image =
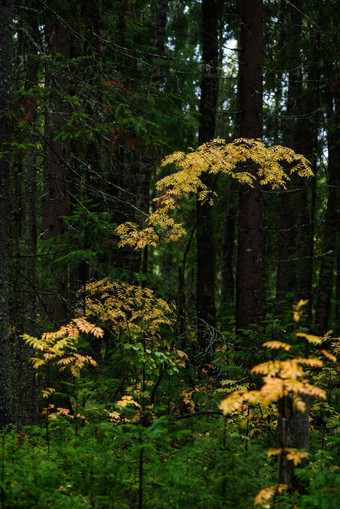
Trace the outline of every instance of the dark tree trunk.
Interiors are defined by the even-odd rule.
[[[280,401],[279,408],[280,415],[278,424],[279,434],[279,447],[286,450],[292,448],[309,450],[309,434],[308,430],[309,416],[308,408],[309,404],[308,398],[302,398],[305,402],[307,406],[306,412],[302,413],[293,408],[293,399],[289,397],[285,397]],[[299,484],[298,480],[294,474],[294,462],[287,460],[286,453],[279,455],[278,474],[278,484],[285,484],[291,488],[293,487],[297,488]],[[304,460],[299,466],[305,466],[308,461]]]
[[[25,276],[24,281],[25,292],[24,309],[24,332],[29,335],[35,337],[37,334],[36,317],[37,313],[37,265],[36,261],[37,247],[37,200],[38,196],[37,181],[37,162],[34,153],[28,151],[26,155],[25,182],[25,230],[24,247],[25,263],[24,272]],[[26,345],[24,345],[25,377],[25,388],[26,404],[25,423],[29,425],[37,424],[38,419],[37,386],[36,385],[35,372],[29,358],[33,356],[33,351]],[[29,56],[27,63],[27,89],[38,86],[38,64],[36,59]],[[39,21],[37,16],[33,10],[28,20],[30,29],[30,41],[33,40],[38,44],[39,40]],[[34,58],[36,56],[36,49],[33,44],[27,42],[29,50]]]
[[[299,190],[294,195],[293,208],[297,217],[296,225],[297,229],[296,241],[297,255],[297,300],[304,299],[308,299],[308,304],[306,308],[306,326],[311,327],[312,319],[313,289],[314,232],[315,212],[316,184],[316,180],[315,178],[310,182],[304,182],[299,185]],[[312,88],[304,91],[301,101],[302,105],[302,113],[310,112],[310,121],[308,122],[302,119],[298,129],[299,135],[296,147],[297,152],[305,155],[310,162],[315,174],[317,170],[316,159],[317,135],[318,137],[317,127],[318,123],[317,114],[319,107],[319,94],[318,85],[319,75],[316,68],[309,76],[309,80],[315,84]]]
[[[302,85],[302,78],[300,68],[300,59],[301,61],[299,41],[301,36],[302,20],[302,2],[297,0],[286,7],[283,1],[283,23],[282,44],[288,49],[284,59],[285,67],[290,69],[288,85],[288,92],[286,112],[286,117],[283,127],[283,141],[285,146],[297,150],[296,143],[299,136],[298,132],[299,128],[297,120],[297,116],[301,107]],[[281,199],[280,222],[280,230],[278,244],[278,253],[275,308],[275,314],[283,324],[286,302],[286,295],[289,271],[290,267],[289,260],[290,255],[294,252],[294,247],[296,230],[295,221],[295,215],[292,209],[291,196],[291,186],[287,192],[283,192]]]
[[[235,285],[233,267],[234,249],[235,237],[236,211],[233,205],[229,210],[227,216],[225,217],[224,224],[222,242],[221,278],[222,279],[221,290],[221,302],[224,303],[232,301],[235,293]]]
[[[66,227],[62,217],[68,215],[69,211],[68,183],[69,177],[69,171],[66,163],[67,157],[66,147],[61,141],[54,138],[63,128],[62,102],[58,96],[59,90],[65,86],[65,81],[63,77],[63,64],[61,60],[60,68],[56,70],[56,75],[52,76],[47,68],[46,86],[50,93],[49,109],[45,115],[45,145],[46,157],[44,163],[43,206],[43,240],[55,239],[55,249],[58,249],[58,237],[66,232]],[[64,267],[55,276],[53,282],[54,287],[49,297],[45,299],[45,304],[48,318],[59,324],[64,320],[67,314],[67,308],[68,278]],[[48,15],[45,23],[46,39],[53,55],[58,53],[66,59],[70,58],[70,41],[63,26],[61,26],[60,21]]]
[[[165,53],[166,29],[168,10],[168,0],[158,0],[156,14],[154,37],[154,44],[156,51],[157,58],[155,62],[155,68],[151,76],[151,82],[150,84],[156,94],[159,92],[162,76],[161,63]],[[155,169],[155,162],[152,157],[146,154],[140,161],[138,180],[137,206],[140,210],[142,215],[144,214],[148,214],[150,202],[150,183],[152,175]],[[147,245],[143,250],[142,259],[142,271],[145,275],[148,272],[149,250]],[[145,217],[141,217],[141,221],[143,221]]]
[[[15,339],[15,365],[16,381],[14,390],[16,405],[16,422],[18,430],[22,430],[24,419],[24,395],[25,391],[24,360],[24,345],[21,336],[24,332],[23,325],[24,327],[23,307],[22,302],[25,297],[23,294],[22,267],[22,259],[20,247],[21,234],[23,223],[22,211],[23,207],[22,197],[23,193],[22,187],[21,176],[23,169],[22,161],[20,157],[18,164],[14,165],[12,170],[13,186],[13,202],[11,214],[13,223],[11,233],[13,237],[11,254],[12,262],[10,265],[10,280],[13,287],[11,294],[10,324],[14,324],[15,331],[13,335]]]
[[[1,109],[0,122],[0,152],[3,152],[0,162],[0,430],[11,422],[11,383],[10,360],[9,331],[9,295],[8,270],[9,213],[9,186],[11,169],[10,160],[11,125],[9,110],[11,103],[12,48],[12,42],[13,1],[0,1],[0,104]]]
[[[324,334],[328,329],[328,324],[331,305],[331,299],[333,286],[336,251],[336,241],[338,225],[338,215],[340,172],[340,153],[339,130],[340,121],[339,100],[339,83],[333,87],[328,108],[328,199],[324,230],[323,249],[324,253],[322,259],[319,278],[318,289],[316,315],[316,324],[319,334]]]
[[[236,294],[236,331],[244,330],[261,325],[263,317],[263,292],[262,269],[263,247],[263,199],[259,183],[255,181],[253,189],[243,185],[240,190],[239,217],[238,252]],[[262,134],[262,57],[263,47],[262,22],[263,0],[242,0],[241,5],[241,21],[239,69],[240,133],[242,138],[261,138]],[[250,162],[247,170],[255,171],[257,166]]]
[[[294,252],[296,260],[295,300],[308,299],[306,323],[310,324],[312,304],[312,281],[315,193],[315,179],[311,186],[294,178],[289,192],[282,197],[281,208],[282,219],[279,243],[279,257],[282,261],[278,263],[277,271],[276,304],[276,314],[283,320],[286,301],[287,280],[289,273],[289,255]],[[318,107],[318,93],[314,87],[317,82],[316,67],[310,69],[309,82],[314,84],[304,89],[301,71],[301,49],[299,43],[303,22],[303,0],[294,0],[287,8],[286,18],[287,44],[288,49],[286,67],[290,69],[287,108],[287,117],[284,128],[284,144],[296,151],[305,155],[311,162],[313,169],[315,159],[314,152],[317,141],[316,123],[313,117]],[[280,418],[278,423],[279,441],[279,446],[284,449],[295,448],[309,450],[309,397],[302,397],[306,405],[305,414],[295,408],[291,397],[286,397],[281,401]],[[295,488],[299,488],[299,482],[294,473],[294,463],[286,459],[286,452],[279,456],[278,477],[278,482]],[[305,117],[308,112],[313,121],[306,121]],[[304,460],[301,466],[305,466],[308,460]]]
[[[216,314],[215,299],[215,250],[213,220],[212,208],[208,200],[203,202],[197,201],[197,295],[198,343],[201,350],[201,363],[210,362],[213,352],[211,327],[215,327]],[[218,43],[217,20],[217,0],[202,0],[202,66],[200,112],[199,145],[212,140],[215,134],[216,112],[218,89]],[[205,175],[203,181],[209,189],[213,188],[213,179]]]

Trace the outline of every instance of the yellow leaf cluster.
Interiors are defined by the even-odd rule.
[[[277,349],[282,348],[287,351],[290,351],[291,349],[291,345],[288,344],[280,341],[277,341],[273,340],[275,341],[270,341],[263,343],[262,347],[263,346],[270,349]]]
[[[127,334],[131,336],[139,336],[146,335],[151,339],[160,338],[160,329],[161,325],[172,326],[174,316],[173,312],[167,303],[163,300],[155,297],[153,291],[150,289],[128,284],[120,281],[113,282],[107,279],[102,280],[90,283],[86,286],[86,295],[85,300],[86,312],[86,316],[107,324],[116,336]]]
[[[293,462],[295,467],[296,466],[299,465],[303,459],[307,459],[310,457],[309,456],[308,452],[300,451],[296,449],[288,449],[286,453],[286,456],[288,460]]]
[[[263,385],[260,390],[244,391],[235,391],[220,403],[220,408],[225,415],[229,414],[235,411],[242,411],[247,409],[252,405],[260,404],[266,407],[286,396],[291,396],[295,407],[301,411],[305,411],[305,405],[299,396],[303,394],[326,399],[326,394],[324,390],[309,383],[308,378],[301,365],[306,365],[312,367],[322,367],[323,363],[318,359],[313,358],[309,359],[299,358],[281,361],[277,360],[269,361],[256,366],[252,370],[253,373],[263,375]]]
[[[122,399],[117,402],[116,403],[117,407],[120,408],[124,408],[128,406],[129,405],[135,406],[136,408],[141,409],[141,407],[139,403],[134,400],[132,396],[126,395],[127,396],[123,396]]]
[[[65,370],[68,365],[73,376],[80,377],[80,370],[86,365],[98,366],[96,362],[92,357],[80,355],[77,351],[76,344],[81,333],[90,334],[97,338],[101,338],[105,332],[100,328],[95,326],[88,321],[86,317],[75,318],[68,324],[62,327],[57,331],[44,333],[40,339],[27,335],[22,336],[23,340],[41,356],[30,359],[33,366],[36,370],[47,364],[58,366],[61,370]],[[48,397],[51,393],[51,389],[46,389],[42,397]]]
[[[303,307],[307,305],[309,301],[307,300],[301,299],[298,303],[293,305],[293,318],[295,322],[298,322],[301,318],[303,315]]]
[[[173,164],[181,170],[165,177],[156,183],[156,188],[160,193],[160,197],[155,198],[156,210],[147,218],[145,229],[133,223],[126,223],[117,227],[116,232],[120,237],[119,246],[129,246],[135,249],[141,249],[148,245],[156,246],[161,235],[165,242],[176,241],[187,234],[181,223],[177,223],[171,215],[175,211],[180,208],[180,202],[182,198],[190,194],[197,194],[200,201],[213,205],[213,197],[217,194],[208,190],[202,179],[204,174],[219,175],[228,175],[236,180],[241,184],[253,187],[255,180],[262,185],[269,185],[272,189],[279,188],[285,188],[292,174],[296,173],[301,177],[308,177],[314,175],[306,158],[290,149],[279,145],[267,148],[261,140],[239,138],[232,143],[227,144],[224,139],[216,139],[206,143],[187,153],[181,152],[176,152],[164,158],[162,166]],[[289,166],[290,170],[285,172],[284,166]]]
[[[263,507],[267,508],[271,507],[269,502],[272,497],[277,494],[281,494],[283,492],[288,489],[288,486],[284,484],[277,484],[277,485],[263,489],[258,493],[254,500],[254,505],[260,505]]]
[[[308,452],[297,450],[299,449],[291,448],[277,448],[279,449],[274,449],[267,451],[267,455],[268,457],[275,456],[281,454],[285,454],[288,460],[293,462],[295,466],[299,465],[303,459],[308,459],[309,455]]]

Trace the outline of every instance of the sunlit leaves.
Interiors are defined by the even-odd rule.
[[[80,370],[86,365],[97,366],[96,361],[91,357],[87,355],[82,355],[78,353],[77,344],[80,334],[90,334],[98,339],[103,337],[104,331],[91,323],[84,317],[72,319],[67,325],[54,332],[47,332],[42,335],[41,339],[26,335],[22,336],[24,341],[41,356],[31,358],[31,363],[36,370],[48,364],[56,366],[62,371],[69,367],[72,375],[77,378],[80,376]],[[47,397],[50,394],[46,388],[43,397]]]
[[[141,407],[139,403],[134,400],[132,396],[128,395],[124,396],[123,396],[121,400],[119,400],[116,404],[117,407],[121,409],[126,407],[129,405],[135,406],[136,408],[141,409]]]
[[[322,349],[320,352],[329,360],[333,362],[337,362],[337,357],[327,350]]]
[[[127,334],[132,337],[147,335],[150,338],[160,338],[160,326],[165,325],[171,327],[174,315],[168,304],[163,300],[155,297],[153,291],[150,289],[128,284],[120,281],[111,282],[108,278],[88,284],[86,287],[85,306],[87,316],[107,325],[116,336]]]
[[[287,351],[290,351],[291,349],[291,345],[288,344],[280,341],[270,341],[263,343],[263,346],[270,349],[277,349],[282,348]]]
[[[303,315],[304,310],[302,309],[308,304],[308,300],[299,299],[301,300],[296,304],[293,305],[293,318],[295,322],[298,322],[301,318]]]
[[[277,448],[279,449],[272,449],[267,451],[267,456],[270,457],[279,455],[283,453],[285,453],[288,460],[293,462],[295,466],[299,465],[303,459],[308,459],[309,455],[308,452],[297,450],[299,449],[291,448],[286,449],[282,448]]]
[[[288,486],[284,484],[279,484],[274,486],[266,488],[260,491],[257,495],[254,500],[254,505],[260,505],[265,508],[269,508],[271,506],[270,501],[271,498],[277,494],[281,494],[283,492],[288,489]]]
[[[298,337],[302,337],[308,341],[310,343],[315,345],[319,345],[323,343],[324,342],[324,338],[319,336],[314,336],[316,335],[308,334],[303,332],[299,332],[295,334]]]
[[[129,246],[135,249],[142,249],[147,245],[156,246],[161,236],[164,242],[177,241],[187,233],[181,223],[177,223],[171,215],[175,211],[180,208],[180,203],[183,197],[193,194],[198,195],[198,199],[212,205],[215,193],[208,190],[202,179],[204,174],[227,175],[235,179],[241,184],[252,187],[256,179],[262,185],[269,185],[272,189],[279,188],[285,188],[291,174],[296,173],[301,177],[308,177],[314,175],[305,156],[297,154],[291,149],[279,145],[267,148],[261,140],[239,138],[232,143],[227,144],[224,139],[216,139],[200,146],[195,150],[191,149],[188,153],[176,152],[164,158],[161,166],[174,165],[180,170],[165,177],[156,183],[156,188],[160,193],[160,197],[155,198],[156,209],[146,220],[146,226],[143,228],[133,223],[126,223],[117,227],[116,232],[120,237],[119,246]],[[288,172],[283,169],[287,164],[291,167]]]

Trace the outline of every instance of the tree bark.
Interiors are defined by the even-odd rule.
[[[286,111],[286,118],[283,128],[283,142],[285,146],[297,150],[296,143],[299,137],[297,116],[301,107],[302,85],[302,79],[300,67],[301,61],[299,41],[301,36],[302,22],[302,5],[301,0],[296,0],[287,6],[283,3],[283,26],[282,43],[287,49],[284,60],[285,68],[290,68],[288,82],[288,91]],[[286,304],[286,294],[290,264],[289,263],[289,257],[294,251],[294,246],[296,234],[295,215],[293,211],[292,202],[290,191],[292,190],[290,185],[288,192],[283,192],[281,199],[280,230],[278,244],[278,253],[275,306],[275,314],[283,324]]]
[[[259,182],[255,181],[253,189],[243,185],[240,190],[237,275],[236,292],[236,328],[238,332],[261,325],[263,318],[263,292],[262,269],[263,247],[263,199]],[[262,23],[263,0],[242,0],[241,6],[240,60],[239,65],[239,90],[240,112],[239,121],[241,138],[261,138],[262,134],[262,58],[263,46]],[[256,171],[256,165],[249,161],[247,171]]]
[[[57,75],[52,77],[47,68],[46,81],[46,88],[50,91],[49,110],[45,114],[45,147],[46,155],[44,163],[43,204],[43,236],[44,240],[54,239],[56,250],[58,246],[58,237],[67,231],[62,216],[68,216],[69,208],[68,185],[69,171],[65,162],[67,158],[66,146],[59,140],[55,140],[56,136],[63,128],[62,102],[58,96],[59,90],[63,90],[65,83],[62,73],[63,62],[61,61],[61,68],[57,71]],[[50,296],[45,299],[45,304],[48,318],[60,325],[67,315],[67,307],[68,279],[64,268],[56,274],[54,265],[53,289]],[[45,27],[47,43],[51,49],[52,56],[58,53],[65,59],[70,58],[70,41],[63,26],[61,26],[60,22],[49,14],[46,18]]]
[[[215,295],[215,250],[213,217],[212,208],[208,199],[202,202],[197,199],[197,298],[196,302],[198,325],[197,323],[198,341],[200,349],[200,362],[204,364],[212,360],[213,350],[213,335],[210,328],[215,327],[216,316]],[[216,114],[218,90],[218,43],[217,20],[217,0],[202,0],[202,66],[200,112],[199,145],[212,140],[215,133]],[[207,175],[202,180],[209,190],[213,188],[213,179]]]
[[[321,263],[318,288],[316,315],[316,324],[318,329],[318,333],[322,335],[327,332],[331,305],[331,299],[333,287],[334,273],[336,254],[336,241],[338,226],[338,210],[339,196],[340,174],[340,153],[339,132],[340,118],[339,95],[339,83],[336,83],[330,92],[328,111],[328,199],[324,230],[323,247],[323,255]]]
[[[9,186],[11,170],[10,155],[11,131],[11,123],[9,110],[11,105],[12,46],[13,1],[9,0],[1,0],[0,5],[0,31],[1,35],[0,44],[0,105],[1,109],[0,122],[0,152],[2,156],[0,160],[0,430],[11,422],[11,399],[12,395],[11,386],[10,357],[9,332],[9,295],[8,272],[8,251],[9,229]]]
[[[279,435],[279,447],[284,450],[292,448],[309,450],[309,398],[305,397],[301,398],[306,402],[307,408],[306,412],[302,413],[293,408],[293,399],[289,397],[284,397],[279,404],[279,419],[278,423]],[[278,484],[285,484],[291,488],[293,487],[298,488],[299,485],[298,480],[294,474],[294,462],[287,460],[286,451],[279,455],[278,474]],[[298,465],[301,467],[307,465],[307,459]]]
[[[36,257],[37,251],[37,202],[38,196],[37,173],[37,161],[34,153],[29,149],[26,156],[25,181],[25,228],[24,249],[25,261],[24,272],[25,276],[24,281],[24,290],[25,294],[24,305],[24,332],[31,336],[36,337],[37,333],[37,261]],[[26,393],[25,418],[24,422],[29,425],[37,424],[38,420],[38,399],[35,372],[29,358],[33,356],[33,352],[31,348],[24,344],[24,354],[25,368],[24,372]],[[30,39],[27,43],[30,54],[27,61],[27,78],[26,89],[38,86],[38,76],[39,70],[36,58],[30,58],[30,56],[36,57],[36,48],[30,42],[32,39],[37,45],[39,41],[39,22],[37,14],[33,10],[28,20],[30,31]],[[32,123],[35,120],[33,116]]]

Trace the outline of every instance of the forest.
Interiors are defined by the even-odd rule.
[[[86,509],[220,509],[340,509],[340,377],[338,359],[340,348],[340,3],[335,0],[0,0],[0,509]]]

